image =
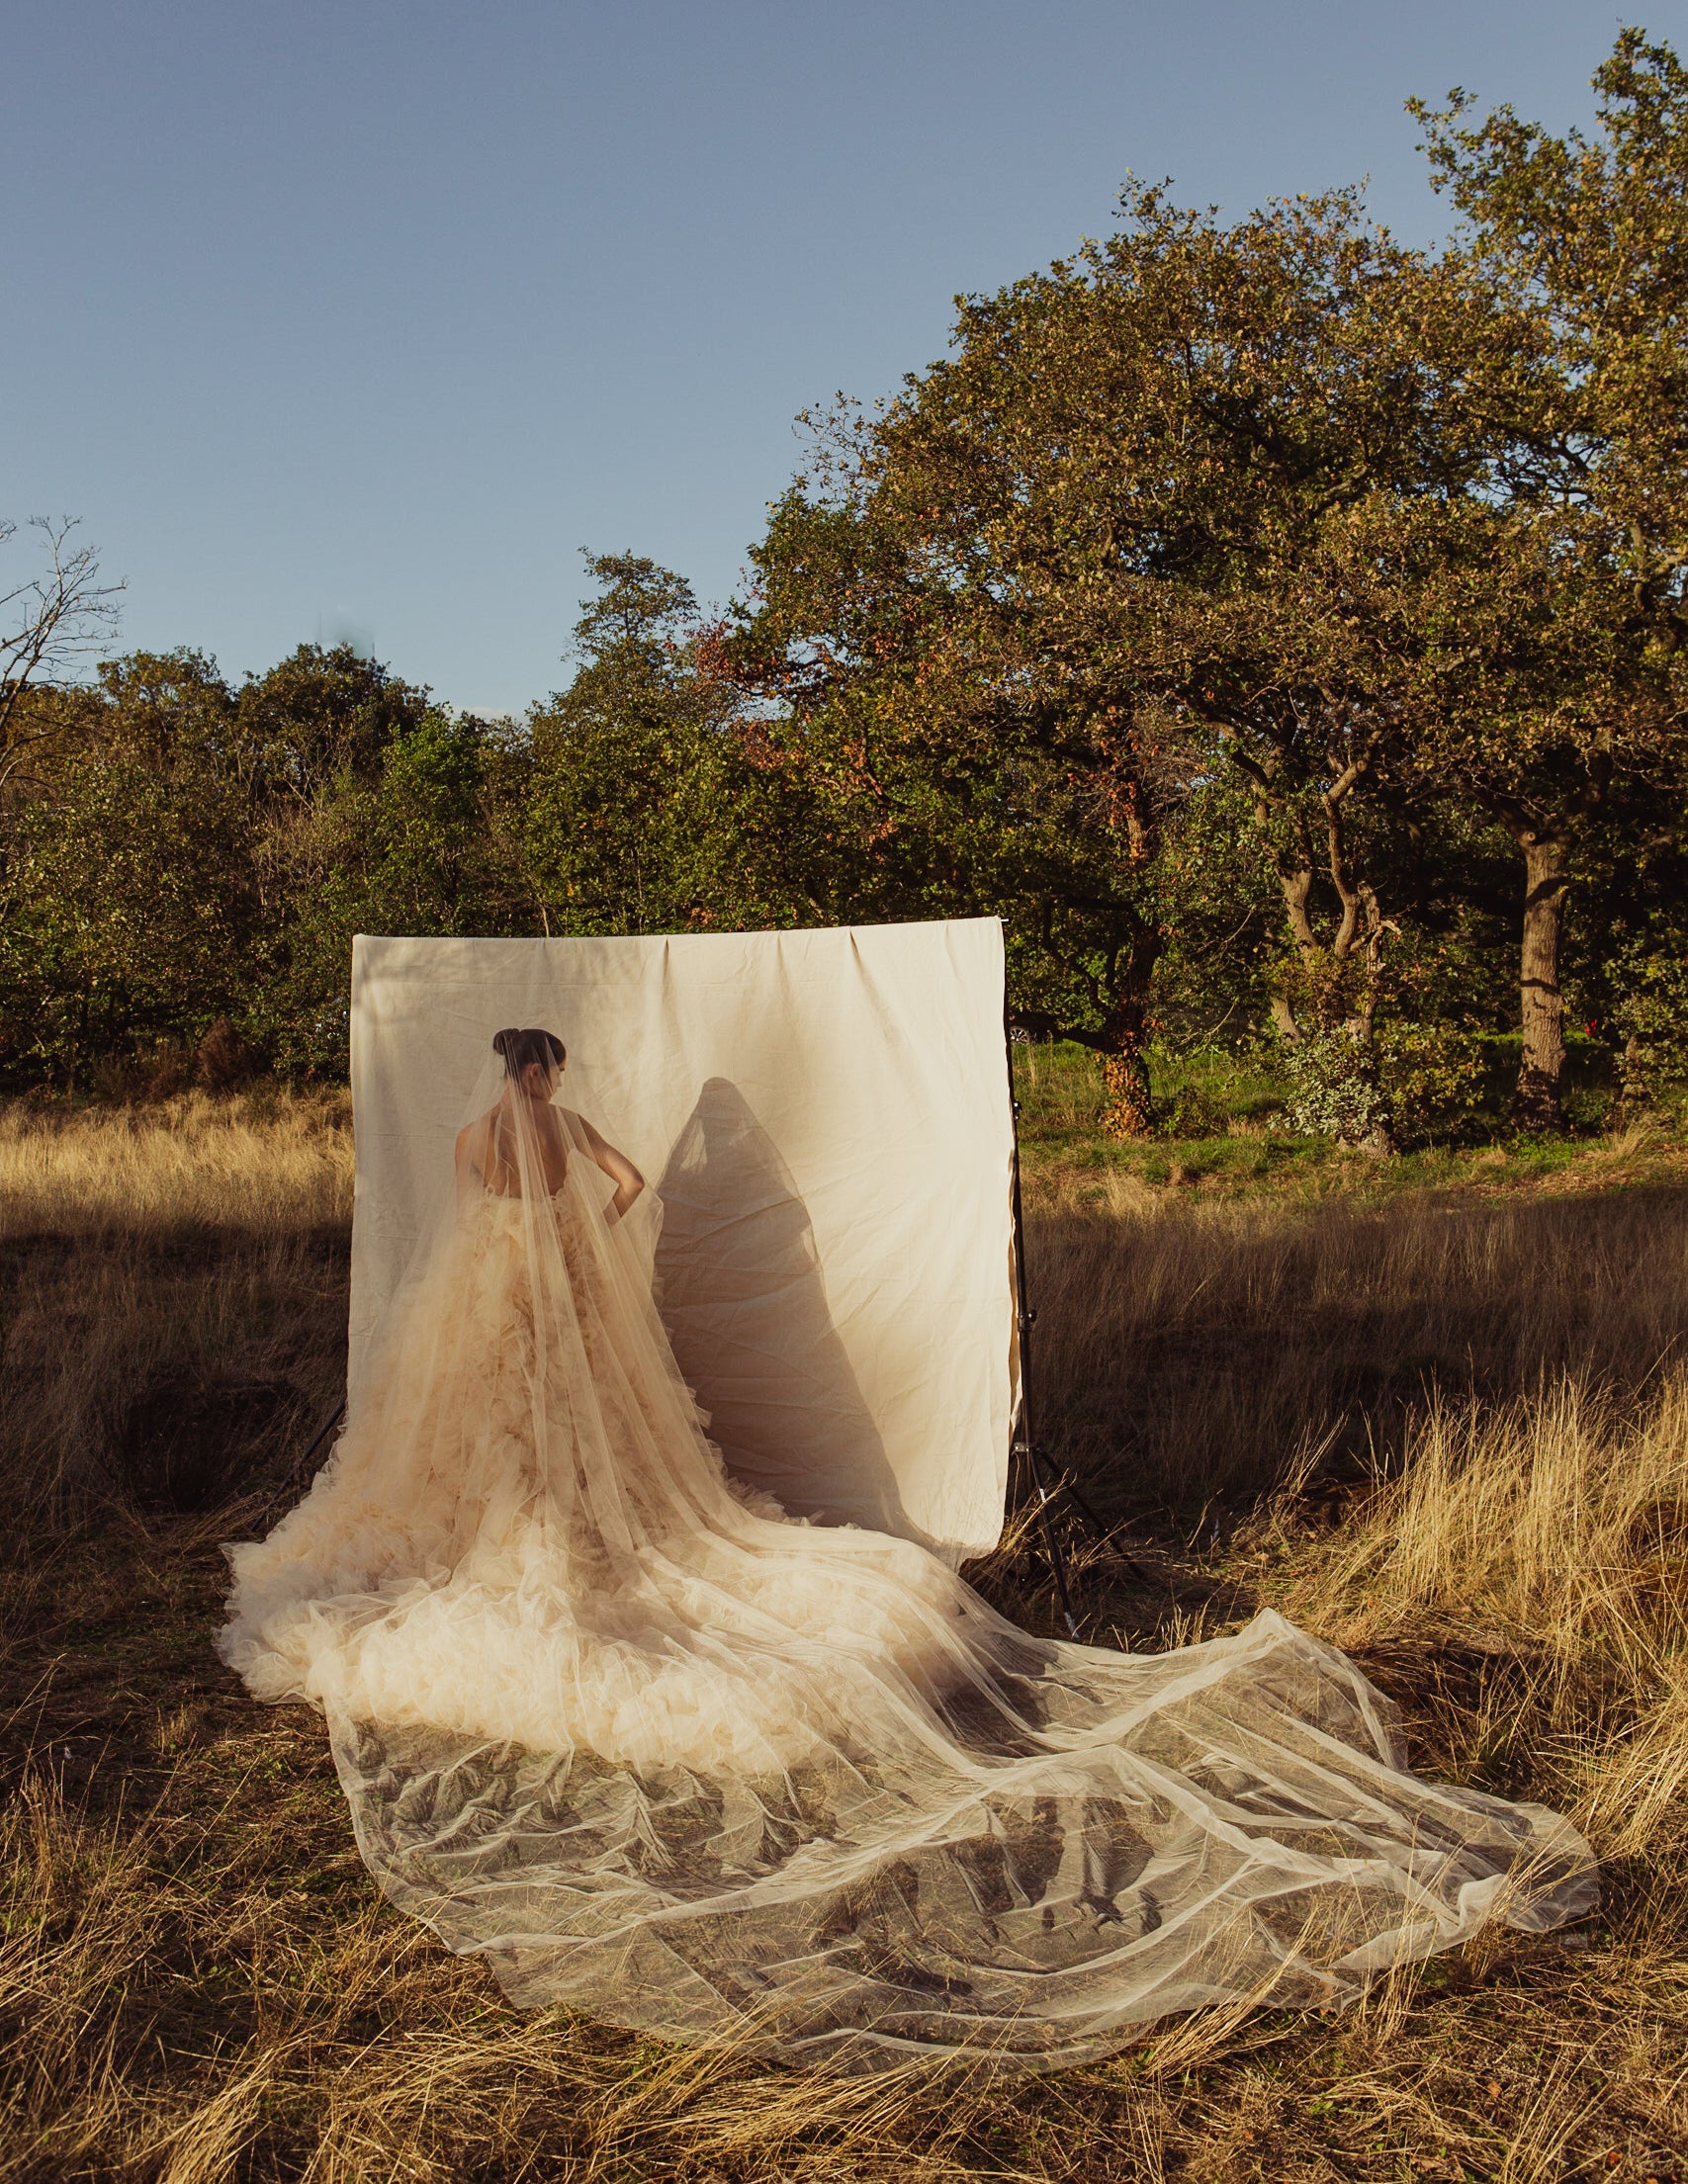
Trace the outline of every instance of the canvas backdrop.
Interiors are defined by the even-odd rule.
[[[562,1035],[570,1056],[559,1102],[582,1113],[640,1166],[662,1202],[655,1267],[660,1305],[678,1358],[731,1467],[797,1514],[920,1538],[952,1562],[995,1545],[1002,1527],[1016,1371],[1010,1196],[1013,1127],[1003,1043],[1003,941],[998,919],[974,919],[793,932],[538,940],[358,937],[352,970],[352,1078],[356,1138],[349,1381],[353,1404],[372,1341],[426,1239],[451,1214],[453,1146],[501,1026],[544,1026]]]

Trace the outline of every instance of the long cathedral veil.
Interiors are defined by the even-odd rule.
[[[362,1854],[387,1894],[458,1951],[483,1955],[516,2003],[569,2002],[610,2022],[852,2070],[981,2049],[1019,2069],[1093,2058],[1158,2016],[1252,1995],[1287,2005],[1349,2001],[1382,1968],[1452,1945],[1491,1916],[1542,1929],[1589,1909],[1596,1889],[1588,1847],[1557,1815],[1403,1773],[1388,1705],[1348,1660],[1268,1612],[1235,1634],[1166,1655],[1129,1655],[1026,1635],[912,1541],[796,1522],[727,1477],[667,1342],[651,1286],[654,1193],[620,1221],[587,1118],[510,1092],[489,1067],[464,1122],[496,1113],[497,1154],[479,1170],[439,1147],[440,1212],[372,1346],[329,1465],[269,1538],[230,1549],[235,1579],[222,1651],[261,1699],[305,1699],[322,1709]]]

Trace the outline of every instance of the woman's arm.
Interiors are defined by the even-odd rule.
[[[575,1116],[593,1162],[617,1184],[609,1215],[612,1222],[623,1217],[646,1187],[644,1176],[630,1160],[608,1142],[584,1116]]]

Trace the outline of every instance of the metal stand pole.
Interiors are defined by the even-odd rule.
[[[1021,1109],[1015,1090],[1012,1031],[1005,1012],[1005,1045],[1013,1133],[1012,1178],[1012,1217],[1019,1339],[1020,1388],[1011,1452],[1011,1474],[1018,1466],[1036,1500],[1044,1547],[1057,1585],[1063,1616],[1071,1637],[1080,1636],[1072,1600],[1066,1562],[1050,1514],[1054,1495],[1065,1489],[1100,1532],[1100,1525],[1053,1464],[1036,1439],[1032,1424],[1030,1390],[1030,1330],[1036,1316],[1028,1302],[1018,1122]],[[1053,1492],[1045,1482],[1045,1473],[1053,1474]]]

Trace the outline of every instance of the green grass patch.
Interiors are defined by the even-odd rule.
[[[1611,1127],[1615,1102],[1597,1084],[1588,1055],[1574,1055],[1567,1104],[1571,1125],[1563,1134],[1525,1136],[1509,1129],[1498,1107],[1483,1131],[1466,1142],[1434,1143],[1385,1157],[1288,1129],[1284,1117],[1284,1086],[1261,1057],[1204,1049],[1179,1054],[1152,1049],[1148,1059],[1158,1134],[1147,1140],[1118,1142],[1104,1133],[1107,1097],[1098,1055],[1074,1043],[1025,1043],[1014,1047],[1020,1140],[1028,1175],[1062,1179],[1079,1197],[1106,1197],[1111,1179],[1129,1178],[1154,1188],[1198,1186],[1216,1191],[1284,1191],[1320,1196],[1335,1192],[1371,1198],[1408,1191],[1568,1186],[1622,1187],[1635,1182],[1681,1180],[1688,1140],[1683,1117],[1672,1110],[1640,1125]],[[1516,1041],[1494,1040],[1496,1086],[1516,1067]]]

